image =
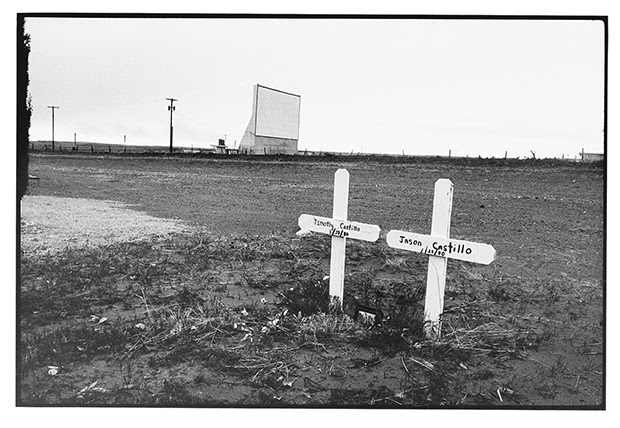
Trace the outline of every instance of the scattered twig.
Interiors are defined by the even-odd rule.
[[[401,357],[401,362],[406,373],[412,380],[416,381],[416,380],[410,372],[407,366],[406,365],[403,357]]]
[[[384,400],[390,401],[400,406],[404,405],[403,404],[397,401],[390,397],[385,397]]]
[[[552,367],[534,358],[528,356],[527,359],[531,360],[547,368],[551,368]]]
[[[435,371],[434,365],[428,361],[421,359],[417,359],[414,357],[409,357],[409,361],[410,360],[419,365],[431,371]]]

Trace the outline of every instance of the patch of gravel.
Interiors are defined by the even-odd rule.
[[[173,233],[186,233],[191,229],[178,220],[157,218],[130,208],[125,204],[112,201],[46,196],[24,196],[21,202],[21,255],[54,254],[69,248],[79,248],[103,246],[115,243],[135,241],[143,239],[164,238]]]

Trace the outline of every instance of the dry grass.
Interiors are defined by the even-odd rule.
[[[502,327],[493,321],[478,325],[474,329],[458,328],[443,334],[442,341],[446,343],[451,347],[455,349],[462,350],[485,353],[513,353],[521,349],[527,349],[529,343],[534,340],[535,332],[528,330],[523,330],[516,328],[509,329]]]

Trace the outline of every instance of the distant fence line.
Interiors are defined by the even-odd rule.
[[[135,146],[121,146],[114,144],[107,145],[99,143],[92,144],[88,143],[70,144],[66,144],[55,143],[53,151],[51,142],[47,143],[35,143],[31,142],[28,149],[32,152],[48,152],[71,153],[90,153],[131,154],[141,154],[150,153],[154,154],[165,153],[169,153],[169,148],[159,148]],[[191,152],[181,148],[174,149],[174,154],[185,153],[208,153],[213,151],[209,149],[195,149]]]
[[[240,155],[260,158],[265,157],[283,156],[318,157],[383,158],[405,158],[410,159],[435,158],[471,160],[477,159],[516,161],[533,161],[556,160],[569,163],[598,163],[604,161],[604,155],[586,156],[571,158],[567,157],[534,159],[526,157],[509,157],[507,151],[503,157],[461,156],[453,156],[451,149],[447,155],[435,155],[431,156],[408,154],[381,154],[354,152],[335,152],[299,150],[297,155],[284,155],[280,154],[258,155],[246,152],[232,151],[228,153],[220,153],[210,148],[192,148],[180,147],[173,150],[174,155],[215,155],[219,157],[235,157]],[[87,153],[98,154],[144,154],[163,155],[170,154],[168,147],[130,146],[126,146],[115,144],[89,143],[85,142],[72,144],[63,143],[56,143],[53,151],[51,142],[31,142],[29,148],[31,152]]]

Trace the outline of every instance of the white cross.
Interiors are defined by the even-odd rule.
[[[311,231],[332,235],[330,274],[330,284],[329,289],[330,303],[341,306],[343,301],[346,239],[349,238],[373,242],[378,241],[380,230],[379,226],[349,221],[347,219],[348,209],[349,175],[347,169],[338,169],[335,174],[334,183],[333,213],[332,218],[303,214],[299,217],[298,224],[302,231]]]
[[[439,179],[435,184],[431,232],[430,236],[397,230],[392,230],[387,233],[386,238],[388,246],[429,255],[429,259],[425,305],[425,316],[424,323],[426,336],[434,339],[440,337],[441,333],[440,317],[443,311],[447,260],[449,258],[488,265],[495,259],[495,249],[490,245],[452,239],[449,238],[453,190],[453,183],[447,179]]]

